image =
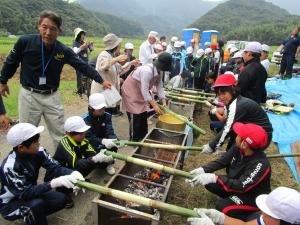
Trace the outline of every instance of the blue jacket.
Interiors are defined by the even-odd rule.
[[[117,137],[114,131],[112,123],[112,119],[111,114],[105,112],[101,117],[95,117],[93,116],[88,112],[83,115],[84,122],[91,127],[87,132],[86,134],[86,138],[96,151],[106,147],[101,144],[103,138],[112,139],[117,139]]]
[[[58,177],[62,175],[66,175],[71,173],[74,171],[61,166],[57,161],[53,159],[47,151],[42,147],[40,147],[38,153],[34,155],[22,155],[15,151],[11,151],[7,157],[3,161],[1,167],[0,174],[1,178],[0,205],[0,212],[6,204],[15,199],[27,201],[32,199],[39,198],[42,194],[51,190],[51,187],[49,182],[38,184],[37,183],[40,168],[42,167],[46,169],[48,173],[54,177]]]

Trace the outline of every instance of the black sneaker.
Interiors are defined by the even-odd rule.
[[[70,208],[74,207],[74,204],[71,194],[67,194],[66,197],[66,202],[65,207],[66,209],[70,209]]]

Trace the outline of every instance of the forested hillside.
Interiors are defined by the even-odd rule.
[[[293,26],[299,26],[300,16],[295,16],[291,15],[285,10],[271,3],[261,0],[231,0],[221,4],[216,7],[201,17],[190,26],[196,27],[202,30],[211,29],[216,29],[222,33],[222,38],[226,40],[255,40],[273,45],[280,44],[284,38],[286,38]]]
[[[63,35],[73,35],[73,29],[79,26],[88,31],[88,36],[103,36],[109,32],[113,32],[122,36],[142,36],[144,32],[143,28],[138,23],[119,18],[115,16],[108,15],[101,13],[97,13],[87,10],[78,4],[74,3],[69,3],[65,1],[59,0],[0,0],[0,34],[5,35],[9,33],[14,34],[35,33],[36,31],[37,19],[40,12],[46,9],[53,10],[61,15],[63,19]]]

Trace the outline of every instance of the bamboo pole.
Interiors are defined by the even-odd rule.
[[[183,146],[172,144],[162,144],[152,143],[140,142],[136,142],[124,140],[119,140],[121,141],[115,141],[113,142],[117,145],[137,146],[152,148],[162,149],[175,150],[185,150],[198,151],[202,151],[203,149],[202,147],[192,146]]]
[[[193,95],[183,94],[176,92],[166,92],[167,95],[169,95],[181,97],[192,99],[202,100],[206,100],[210,98],[206,96],[197,96]]]
[[[292,157],[300,157],[300,153],[295,153],[297,154],[273,154],[267,155],[267,158],[277,158]]]
[[[190,179],[194,178],[194,175],[192,175],[188,172],[174,168],[166,166],[156,163],[150,161],[144,160],[137,158],[132,157],[127,155],[114,152],[110,151],[106,150],[108,151],[105,151],[105,154],[109,156],[110,155],[114,158],[131,163],[137,165],[144,167],[150,168],[162,171],[166,173],[178,176],[184,177]]]
[[[169,98],[176,100],[179,100],[187,102],[193,102],[201,104],[205,104],[205,100],[203,100],[191,99],[177,96],[173,96],[173,95],[166,94],[166,97]]]
[[[186,93],[195,94],[209,96],[213,96],[214,98],[215,94],[211,93],[208,93],[199,91],[184,89],[176,88],[175,89],[171,89],[173,90],[182,92]]]
[[[164,211],[165,211],[185,217],[200,217],[196,212],[191,209],[186,208],[174,205],[151,199],[143,197],[117,190],[90,183],[82,181],[79,181],[75,184],[79,187],[83,188],[100,193],[106,195],[122,200],[126,201],[131,202],[145,206],[158,209]]]
[[[178,114],[177,114],[171,110],[164,106],[160,105],[159,106],[160,108],[166,112],[170,114],[176,118],[182,121],[186,124],[192,128],[196,131],[202,134],[206,134],[206,131],[195,125],[194,123],[190,121],[186,118]]]

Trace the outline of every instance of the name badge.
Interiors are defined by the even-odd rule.
[[[45,85],[46,83],[46,77],[40,77],[39,80],[39,85]]]

